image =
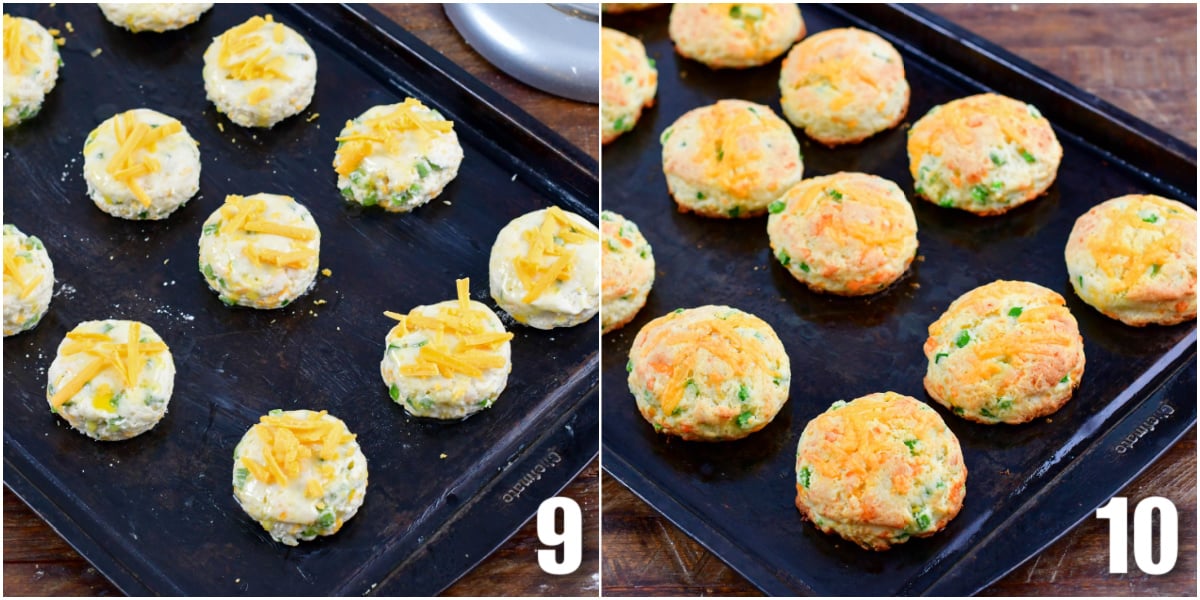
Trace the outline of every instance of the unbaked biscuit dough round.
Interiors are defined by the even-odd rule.
[[[1196,243],[1196,210],[1180,202],[1153,195],[1134,194],[1111,199],[1094,207],[1077,219],[1069,236],[1065,254],[1071,284],[1080,298],[1107,316],[1135,326],[1151,324],[1171,325],[1195,319],[1197,313],[1196,300],[1197,270]]]
[[[84,173],[89,195],[97,207],[112,216],[136,220],[163,220],[189,201],[199,190],[201,165],[198,145],[180,121],[157,111],[141,108],[120,113],[104,121],[89,134],[83,147]]]
[[[900,277],[909,267],[917,252],[917,223],[911,206],[898,186],[889,180],[869,174],[841,172],[836,174],[807,179],[796,185],[769,207],[768,232],[773,255],[794,277],[815,290],[842,295],[865,295],[881,291]]]
[[[891,44],[876,34],[855,28],[825,30],[809,37],[793,47],[783,62],[780,79],[781,105],[786,118],[810,137],[826,145],[856,143],[898,124],[906,114],[910,93],[901,56]]]
[[[980,215],[998,215],[1037,197],[1046,191],[1054,181],[1062,156],[1062,149],[1049,122],[1034,106],[1000,95],[988,93],[957,99],[933,108],[911,127],[907,147],[911,172],[917,194],[940,206],[957,208]]]
[[[317,65],[315,54],[304,38],[292,29],[276,21],[268,14],[265,18],[256,16],[216,37],[204,53],[203,78],[208,99],[233,122],[244,127],[269,127],[304,110],[310,103],[315,89]]]
[[[803,517],[827,534],[832,532],[866,549],[883,550],[914,537],[928,537],[942,529],[960,512],[965,494],[967,473],[958,439],[934,410],[914,398],[890,392],[867,395],[849,402],[839,401],[807,424],[798,443],[796,463],[796,505]]]
[[[355,515],[364,501],[368,480],[367,462],[356,440],[343,421],[323,411],[277,409],[264,416],[246,432],[234,450],[233,483],[234,497],[243,510],[278,542],[290,546],[297,546],[299,542],[335,534]]]
[[[627,366],[629,388],[642,415],[657,431],[687,440],[716,441],[740,439],[760,430],[772,421],[787,399],[791,376],[789,359],[781,342],[770,325],[753,315],[731,307],[709,305],[690,309],[679,309],[649,322],[638,333],[631,347]]]
[[[47,397],[51,410],[63,418],[75,429],[94,439],[105,441],[124,440],[146,432],[157,424],[165,414],[173,391],[175,368],[169,348],[151,327],[139,321],[111,320],[81,322],[64,338],[48,371]]]
[[[46,29],[35,21],[22,17],[15,17],[3,14],[3,31],[4,39],[3,124],[5,128],[32,118],[40,111],[46,95],[54,88],[62,62],[56,42]]]
[[[199,243],[199,268],[208,284],[225,304],[267,309],[284,307],[313,287],[318,267],[321,236],[316,223],[307,209],[289,196],[260,193],[250,196],[229,195],[223,206],[214,212],[204,223]]]
[[[635,223],[614,212],[604,210],[601,214],[601,230],[603,241],[601,246],[602,280],[601,316],[602,334],[606,334],[627,324],[645,304],[655,279],[655,264],[651,247]]]
[[[3,335],[7,337],[34,328],[40,321],[47,311],[51,300],[55,281],[53,265],[43,244],[37,237],[28,236],[11,224],[3,224],[3,260],[4,264],[3,287]]]
[[[554,207],[531,212],[516,218],[500,231],[492,248],[489,263],[490,294],[499,306],[518,322],[539,329],[574,326],[590,320],[600,309],[600,270],[599,231],[594,225],[579,215]]]
[[[144,31],[163,32],[180,29],[197,21],[199,17],[212,7],[213,3],[99,3],[98,5],[104,16],[110,23],[136,33]]]
[[[506,331],[498,316],[484,304],[470,299],[469,279],[459,279],[457,299],[413,308],[407,315],[386,313],[399,322],[387,335],[384,356],[380,366],[382,377],[391,398],[414,416],[442,419],[459,419],[491,407],[505,388],[512,368],[510,341],[514,335]]]
[[[715,104],[694,109],[683,115],[662,133],[660,138],[663,148],[663,169],[669,190],[681,212],[691,211],[703,216],[726,218],[747,218],[763,214],[772,202],[801,180],[804,166],[800,147],[790,126],[772,112],[769,107],[741,100],[721,100]]]
[[[1085,365],[1084,347],[1077,323],[1059,294],[1036,284],[1018,281],[996,281],[967,292],[951,303],[943,315],[929,327],[929,336],[923,347],[928,364],[924,384],[931,397],[963,418],[976,422],[1020,424],[1054,412],[1067,402],[1081,381]]]
[[[456,176],[464,155],[451,121],[445,120],[438,111],[427,107],[414,98],[406,98],[403,103],[375,106],[345,125],[337,139],[338,145],[333,165],[338,175],[337,187],[346,200],[367,206],[378,205],[391,212],[408,212],[438,196]]]
[[[805,25],[798,7],[794,4],[676,3],[672,9],[669,22],[669,35],[680,55],[703,63],[713,68],[742,68],[763,65],[781,55],[805,34]]]
[[[601,27],[601,64],[602,68],[601,95],[602,120],[601,127],[603,143],[609,143],[625,132],[632,130],[644,109],[653,106],[657,89],[657,72],[654,61],[648,57],[641,40],[617,30]]]

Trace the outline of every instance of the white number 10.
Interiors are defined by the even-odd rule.
[[[1162,497],[1152,496],[1139,501],[1134,512],[1133,533],[1134,541],[1133,553],[1138,569],[1149,575],[1160,575],[1171,571],[1175,565],[1178,553],[1178,517],[1176,508],[1172,502]],[[1110,573],[1128,573],[1127,554],[1128,543],[1127,538],[1127,498],[1114,496],[1106,505],[1097,509],[1096,516],[1109,521],[1110,550]],[[1154,562],[1152,532],[1153,526],[1152,517],[1156,509],[1160,515],[1159,560]]]
[[[565,575],[574,572],[581,565],[582,551],[582,521],[580,508],[573,499],[562,497],[552,497],[542,502],[538,508],[537,519],[537,532],[540,543],[550,547],[537,550],[537,557],[540,568],[545,572],[552,575]],[[561,531],[556,528],[557,514],[561,510],[563,526]],[[562,562],[557,561],[555,547],[562,546]]]

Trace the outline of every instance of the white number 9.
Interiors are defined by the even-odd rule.
[[[537,532],[540,542],[549,547],[537,550],[538,563],[541,569],[549,575],[565,575],[574,572],[581,565],[582,551],[582,520],[580,508],[573,499],[562,497],[553,497],[547,499],[540,504],[537,515]],[[563,525],[561,531],[556,528],[557,514],[561,510]],[[555,547],[562,546],[562,561],[558,562]]]

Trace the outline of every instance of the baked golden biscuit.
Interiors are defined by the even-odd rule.
[[[1045,192],[1055,179],[1062,156],[1062,149],[1049,122],[1034,106],[1003,96],[989,93],[958,99],[933,108],[911,128],[907,145],[911,172],[917,194],[940,206],[957,208],[981,215],[998,215],[1033,199]]]
[[[614,212],[604,210],[601,214],[602,253],[601,258],[602,283],[601,288],[601,317],[602,335],[626,325],[645,304],[655,278],[655,264],[651,247],[635,223]]]
[[[831,175],[806,179],[787,191],[781,198],[770,205],[767,229],[774,257],[797,279],[817,291],[849,296],[871,294],[882,290],[899,278],[909,267],[917,251],[917,223],[911,206],[898,186],[890,181],[870,174],[841,172]]]
[[[771,202],[801,180],[803,173],[803,159],[799,144],[791,128],[768,107],[741,100],[721,100],[715,104],[695,109],[683,115],[662,133],[660,140],[663,146],[663,168],[669,190],[682,213],[690,211],[709,217],[745,218],[763,214]]]
[[[657,86],[657,72],[654,61],[647,56],[645,48],[641,41],[634,37],[613,29],[601,27],[602,50],[601,54],[602,80],[601,100],[602,114],[602,143],[608,143],[633,128],[640,116],[643,108],[653,107]]]
[[[696,4],[680,3],[673,6],[669,22],[669,34],[679,54],[713,68],[742,68],[759,66],[768,63],[784,53],[805,34],[805,25],[798,7],[794,4],[736,4],[722,3]]]
[[[910,92],[901,56],[891,44],[876,34],[854,28],[825,30],[806,39],[792,48],[783,62],[780,78],[781,104],[785,118],[815,140],[829,146],[859,142],[877,133],[893,127],[902,120],[907,110]]]
[[[910,397],[890,392],[872,394],[847,402],[839,401],[807,424],[799,441],[796,465],[796,505],[803,516],[825,533],[834,533],[866,549],[883,550],[914,537],[929,537],[945,527],[959,513],[964,499],[967,472],[958,440],[934,409]]]
[[[1194,209],[1182,203],[1153,195],[1125,195],[1099,204],[1077,219],[1068,240],[1065,255],[1071,283],[1079,297],[1105,315],[1133,326],[1152,324],[1171,325],[1196,318],[1197,259],[1196,255],[1197,215]]]
[[[972,290],[955,300],[941,317],[930,326],[924,352],[928,362],[924,385],[931,397],[960,416],[975,422],[1020,424],[1056,411],[1067,402],[1080,383],[1085,364],[1083,341],[1076,321],[1058,293],[1035,284],[1017,281],[997,281]]]
[[[787,399],[790,382],[790,363],[782,343],[769,325],[754,315],[726,306],[709,305],[690,309],[680,309],[651,321],[638,332],[631,348],[627,365],[629,386],[641,414],[657,431],[689,440],[712,441],[741,439],[763,428],[773,419]]]

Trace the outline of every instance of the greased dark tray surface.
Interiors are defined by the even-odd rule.
[[[132,35],[105,22],[94,5],[6,6],[4,10],[61,29],[67,39],[59,82],[36,119],[4,132],[4,220],[45,241],[58,278],[50,311],[35,330],[4,340],[4,481],[127,594],[222,595],[435,594],[497,547],[592,458],[597,451],[596,322],[545,333],[505,321],[515,334],[509,385],[494,407],[457,424],[414,419],[390,400],[377,370],[390,322],[381,313],[453,298],[455,278],[470,276],[473,297],[495,307],[487,292],[487,257],[498,229],[520,214],[555,203],[595,221],[598,192],[595,162],[378,13],[361,7],[217,5],[197,23],[175,33]],[[291,548],[276,543],[240,510],[231,494],[232,448],[247,429],[271,408],[329,409],[357,434],[371,472],[365,504],[338,534]],[[49,411],[45,399],[46,371],[62,336],[81,320],[108,318],[142,319],[169,343],[178,371],[169,413],[152,431],[126,442],[97,443],[72,430]],[[292,195],[311,210],[323,234],[321,267],[333,270],[311,292],[283,310],[263,311],[226,307],[208,290],[196,266],[201,223],[229,195],[261,191]],[[438,199],[406,216],[348,207],[338,193],[331,164],[340,126],[372,105],[399,101],[412,94],[452,119],[466,155],[458,177]],[[81,150],[87,132],[116,112],[143,105],[179,118],[200,144],[203,167],[200,194],[164,222],[131,222],[103,215],[86,196]],[[318,57],[318,84],[309,109],[269,130],[242,129],[216,113],[203,92],[200,57],[214,36],[251,16],[268,12],[306,37]]]
[[[779,112],[779,60],[758,69],[713,71],[676,55],[666,32],[668,9],[605,17],[604,24],[641,37],[660,71],[657,104],[642,116],[635,129],[604,148],[604,206],[635,221],[653,247],[658,273],[647,305],[632,323],[603,338],[603,466],[639,495],[767,593],[833,595],[974,594],[1061,535],[1142,470],[1196,421],[1195,323],[1138,329],[1106,318],[1073,295],[1062,253],[1074,220],[1096,203],[1128,192],[1156,193],[1195,205],[1195,151],[1100,102],[1084,102],[1079,91],[914,8],[803,6],[809,33],[853,24],[888,36],[902,53],[913,95],[905,124],[858,145],[829,150],[799,133],[808,177],[844,170],[871,172],[897,182],[912,200],[919,226],[919,257],[907,275],[883,294],[857,299],[816,294],[792,278],[771,256],[763,218],[744,220],[707,219],[677,212],[662,177],[660,133],[685,111],[732,96],[766,104]],[[929,539],[916,539],[882,553],[868,552],[801,521],[795,506],[794,451],[804,425],[835,401],[888,390],[910,395],[933,405],[961,441],[969,471],[964,509],[946,529]],[[1088,361],[1082,384],[1070,402],[1050,418],[1015,427],[977,425],[952,415],[923,391],[926,329],[959,294],[996,279],[1026,279],[1060,292],[1079,321]],[[729,304],[761,316],[778,332],[791,358],[793,376],[788,404],[767,428],[737,443],[690,443],[657,435],[638,413],[626,382],[626,358],[635,333],[650,320],[676,308],[712,304]],[[934,105],[990,88],[1035,103],[1055,124],[1065,155],[1056,181],[1046,196],[1001,217],[979,218],[914,199],[906,154],[906,128]]]

